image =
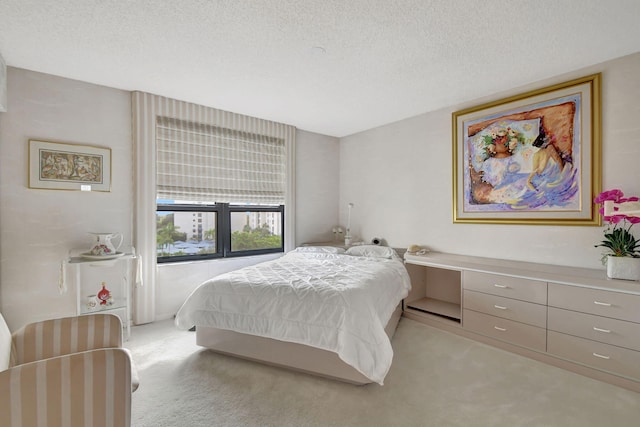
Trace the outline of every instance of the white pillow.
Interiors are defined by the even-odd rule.
[[[296,248],[293,252],[314,253],[339,254],[343,254],[346,252],[343,248],[328,246],[302,246]]]
[[[370,257],[379,258],[387,258],[391,259],[399,257],[396,252],[393,248],[389,247],[373,245],[360,245],[351,247],[346,251],[346,254],[354,256]]]

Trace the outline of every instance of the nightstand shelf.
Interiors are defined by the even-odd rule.
[[[121,318],[125,340],[130,336],[131,302],[131,284],[135,277],[137,258],[135,252],[135,248],[131,247],[129,251],[116,258],[102,260],[88,259],[79,256],[80,251],[76,249],[70,250],[69,257],[65,260],[64,277],[65,283],[69,283],[76,295],[76,315],[88,315],[98,313],[112,313]],[[100,300],[99,293],[102,289],[103,282],[110,295],[108,299]]]

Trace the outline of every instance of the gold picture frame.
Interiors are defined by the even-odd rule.
[[[29,143],[29,188],[38,189],[95,191],[111,192],[111,149],[106,147],[91,146],[49,141],[35,140],[31,139]]]
[[[453,154],[453,223],[527,224],[544,225],[579,225],[592,226],[601,225],[601,219],[592,200],[601,192],[601,76],[599,73],[458,111],[452,114]]]

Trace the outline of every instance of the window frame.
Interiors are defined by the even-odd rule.
[[[192,261],[201,261],[224,258],[243,257],[284,252],[285,238],[285,205],[259,205],[222,203],[206,204],[178,204],[156,203],[156,212],[192,212],[216,212],[216,253],[166,256],[157,256],[157,242],[156,245],[156,260],[158,264]],[[281,239],[281,245],[277,248],[270,248],[236,251],[231,251],[231,214],[235,212],[271,212],[280,213]]]

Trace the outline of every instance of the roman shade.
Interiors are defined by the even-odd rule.
[[[286,148],[284,139],[195,122],[164,117],[158,117],[156,122],[157,176],[157,198],[192,202],[258,204],[280,205],[285,203],[286,187],[286,167],[287,161]]]

